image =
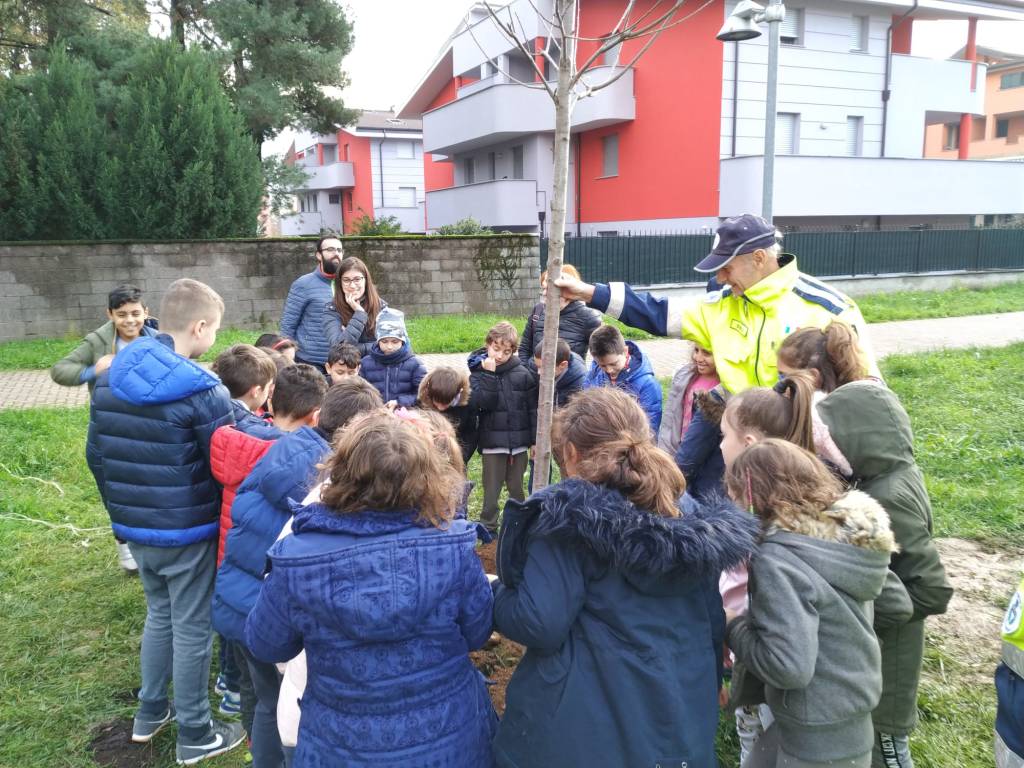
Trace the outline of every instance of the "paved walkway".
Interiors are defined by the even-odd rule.
[[[1024,340],[1024,312],[870,324],[870,334],[876,355],[880,358],[890,355],[975,346],[1003,346]],[[22,408],[48,406],[59,407],[75,407],[88,404],[88,392],[85,386],[74,388],[58,386],[51,381],[47,371],[0,371],[0,409]],[[639,342],[642,351],[650,358],[657,377],[669,377],[688,355],[689,343],[675,338]],[[430,354],[421,356],[428,369],[446,365],[457,367],[465,365],[466,353],[454,354]]]

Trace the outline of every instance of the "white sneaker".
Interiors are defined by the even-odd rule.
[[[138,571],[138,566],[134,559],[127,543],[122,543],[118,542],[117,544],[119,565],[130,575],[137,575]]]

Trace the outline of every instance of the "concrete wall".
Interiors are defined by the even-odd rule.
[[[276,325],[292,280],[313,269],[315,240],[260,240],[156,243],[0,244],[0,341],[83,334],[104,323],[107,292],[120,283],[133,283],[142,289],[152,312],[157,313],[163,291],[175,280],[186,276],[209,284],[223,296],[226,306],[225,326],[251,328]],[[525,315],[537,300],[539,271],[538,247],[533,236],[509,240],[524,247],[523,259],[511,289],[498,285],[484,286],[478,278],[474,258],[486,238],[427,238],[345,239],[346,254],[362,257],[369,265],[379,291],[389,304],[411,315],[504,311]]]

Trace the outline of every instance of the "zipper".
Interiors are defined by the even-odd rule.
[[[766,324],[766,312],[761,306],[751,301],[744,295],[744,299],[745,303],[758,308],[762,313],[762,322],[758,332],[756,344],[754,370],[755,378],[758,386],[763,386],[762,382],[759,375],[759,362],[761,346],[761,341],[764,328]]]

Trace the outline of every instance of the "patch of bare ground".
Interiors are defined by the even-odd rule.
[[[1000,655],[1000,629],[1005,607],[1024,570],[1024,550],[1012,547],[997,549],[964,539],[945,538],[935,540],[955,593],[945,614],[928,618],[929,637],[945,654],[959,661],[968,677],[990,683]]]
[[[131,719],[117,719],[94,727],[90,747],[96,764],[105,768],[147,768],[157,765],[157,756],[152,743],[144,744],[134,744],[131,739],[133,723]]]

